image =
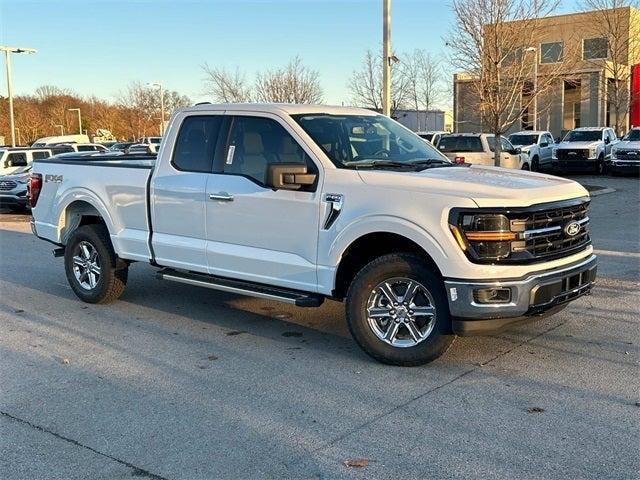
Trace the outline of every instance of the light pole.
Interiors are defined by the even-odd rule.
[[[21,140],[20,129],[17,127],[15,127],[16,135],[18,142],[19,146],[20,145],[22,144]],[[13,146],[15,146],[14,144]]]
[[[148,86],[157,87],[159,88],[160,102],[161,115],[160,136],[163,136],[164,132],[165,113],[164,110],[164,93],[163,86],[161,83],[157,82],[152,82],[154,83],[149,83]]]
[[[383,94],[382,103],[383,115],[390,116],[391,104],[391,30],[391,6],[390,4],[391,0],[383,0],[383,53],[382,57],[383,67]]]
[[[11,53],[22,54],[27,54],[36,53],[36,49],[0,46],[0,50],[5,53],[6,72],[7,78],[7,84],[9,103],[10,125],[12,147],[15,147],[15,127],[13,105],[12,79],[11,66]]]
[[[81,113],[80,108],[69,108],[68,111],[77,111],[78,116],[78,120],[79,134],[81,134],[83,133],[82,128],[81,117]]]
[[[533,85],[533,130],[538,130],[538,124],[537,120],[538,114],[538,103],[537,99],[538,95],[537,87],[538,67],[537,48],[533,47],[529,47],[524,50],[527,52],[534,52],[534,62]]]
[[[63,137],[64,135],[64,126],[62,125],[57,125],[55,126],[60,128],[60,132]]]

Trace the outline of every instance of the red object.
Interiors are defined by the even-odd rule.
[[[630,112],[630,123],[632,127],[636,127],[640,126],[640,64],[632,65],[630,97],[631,99]]]
[[[459,164],[464,164],[465,162],[465,157],[461,156],[456,156],[454,159],[454,163]]]
[[[29,204],[31,208],[35,208],[42,186],[42,175],[33,173],[30,177],[27,187]]]

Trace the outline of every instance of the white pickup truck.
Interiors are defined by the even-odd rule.
[[[346,300],[346,320],[356,342],[372,357],[389,364],[416,365],[431,361],[446,351],[456,335],[492,333],[513,323],[556,312],[577,297],[589,293],[595,281],[596,261],[589,235],[588,192],[574,181],[541,174],[483,166],[455,165],[419,137],[391,119],[365,109],[303,105],[207,104],[182,109],[173,115],[156,160],[148,157],[98,156],[77,161],[54,158],[35,162],[30,184],[34,234],[59,246],[53,252],[64,258],[67,280],[82,301],[97,303],[113,301],[123,293],[130,264],[145,261],[159,268],[160,279],[287,302],[304,307],[319,306],[325,298]]]

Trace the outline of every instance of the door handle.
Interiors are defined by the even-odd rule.
[[[209,194],[209,199],[212,200],[220,201],[224,201],[228,202],[233,201],[234,198],[233,195],[226,192],[220,192],[213,194]]]

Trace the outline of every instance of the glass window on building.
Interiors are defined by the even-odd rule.
[[[563,60],[563,42],[553,42],[551,43],[545,43],[541,44],[540,51],[540,63],[545,64],[558,63]]]
[[[583,39],[583,60],[606,59],[608,56],[608,42],[607,38],[593,38],[589,39]]]

